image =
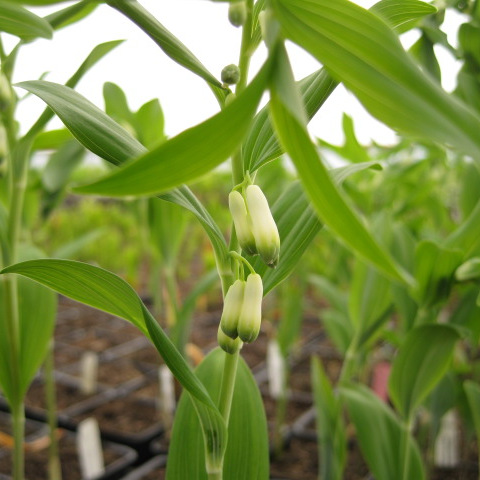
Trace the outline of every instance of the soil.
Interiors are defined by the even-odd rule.
[[[102,431],[120,435],[141,435],[146,431],[157,427],[161,430],[160,419],[160,414],[154,402],[129,396],[111,400],[95,408],[74,416],[73,419],[77,423],[87,418],[92,417],[96,418]]]
[[[56,392],[57,410],[59,413],[80,402],[92,397],[94,395],[86,395],[80,392],[80,390],[75,386],[62,383],[56,383]],[[27,393],[25,400],[26,407],[44,411],[45,409],[45,392],[43,380],[36,379],[32,384]]]
[[[79,369],[77,362],[86,350],[100,353],[99,376],[99,389],[112,394],[111,400],[87,411],[75,415],[74,421],[78,422],[89,417],[95,417],[104,433],[141,437],[145,432],[153,432],[162,450],[166,450],[168,442],[165,437],[160,437],[161,427],[161,415],[156,406],[159,395],[157,368],[163,362],[155,348],[141,338],[141,333],[134,327],[124,321],[63,298],[61,298],[56,334],[55,360],[57,370],[74,376],[78,375]],[[314,354],[320,356],[324,367],[332,382],[337,382],[341,367],[341,358],[325,336],[318,319],[313,316],[305,320],[302,327],[301,339],[295,346],[291,357],[288,399],[285,421],[285,444],[283,453],[277,458],[272,457],[271,478],[294,480],[316,480],[318,476],[318,455],[313,422],[306,427],[311,436],[299,437],[291,434],[291,426],[312,404],[310,373],[310,356]],[[242,348],[242,355],[255,374],[264,381],[261,385],[269,426],[270,439],[273,439],[276,402],[268,396],[268,386],[265,381],[265,354],[268,341],[272,333],[272,325],[264,321],[258,340]],[[217,330],[221,312],[216,305],[213,310],[203,312],[195,317],[189,341],[205,353],[216,345]],[[455,470],[437,469],[430,475],[430,480],[477,480],[476,455],[475,451],[462,466]],[[365,480],[369,478],[367,468],[356,445],[352,443],[349,450],[345,480]],[[57,381],[57,402],[59,412],[90,397],[81,394],[76,386]],[[69,480],[80,478],[76,461],[76,451],[62,446],[62,464]],[[27,395],[26,404],[31,407],[44,408],[44,392],[42,379],[36,378]],[[43,479],[47,477],[40,460],[28,458],[27,465],[39,475],[33,476],[27,473],[29,480]],[[165,479],[165,467],[158,467],[150,474],[145,474],[142,479]],[[8,433],[10,428],[5,416],[0,415],[0,431]],[[135,383],[128,395],[126,390],[117,389],[129,381]],[[10,462],[2,457],[0,461],[0,473],[4,464],[10,469]],[[37,426],[29,427],[29,434],[35,434]],[[176,387],[177,399],[181,390],[177,382]]]
[[[79,463],[74,435],[69,435],[64,432],[59,442],[59,449],[63,475],[65,479],[72,480],[82,480],[82,477]],[[48,449],[46,448],[40,451],[34,452],[27,451],[25,455],[25,472],[27,480],[44,480],[48,478]],[[0,473],[7,475],[11,474],[12,465],[11,450],[4,450],[0,452]],[[103,448],[105,467],[106,467],[122,457],[122,453],[104,443]]]

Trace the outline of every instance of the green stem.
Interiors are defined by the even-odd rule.
[[[168,302],[167,308],[168,312],[167,319],[168,325],[171,326],[176,325],[178,318],[178,314],[179,308],[177,300],[178,290],[176,281],[175,276],[175,272],[173,267],[167,266],[169,267],[164,267],[164,275],[166,283],[168,298]]]
[[[46,397],[47,417],[48,422],[50,439],[48,468],[49,474],[49,480],[61,480],[62,478],[58,447],[58,443],[56,435],[57,424],[56,413],[56,396],[54,374],[54,343],[52,338],[50,343],[44,365]]]
[[[347,382],[350,381],[352,376],[355,365],[357,354],[358,342],[357,335],[355,335],[350,344],[345,355],[345,359],[343,363],[339,379],[339,385],[342,385]]]
[[[234,251],[230,251],[229,253],[231,257],[242,263],[246,265],[252,274],[254,274],[256,273],[254,269],[248,261],[248,260],[241,256],[238,252]]]
[[[12,405],[13,429],[14,446],[13,459],[13,480],[24,480],[24,440],[25,418],[23,402],[19,402],[15,405]]]
[[[234,354],[225,353],[224,367],[223,371],[219,401],[219,410],[225,421],[228,427],[228,425],[233,395],[239,356],[239,350]]]
[[[410,434],[412,427],[412,423],[413,423],[410,417],[404,424],[402,435],[401,450],[402,453],[401,458],[403,459],[402,472],[402,480],[409,480],[408,473],[409,475],[410,451]]]
[[[213,473],[209,473],[208,476],[208,480],[222,480],[222,473],[220,472],[215,472]]]

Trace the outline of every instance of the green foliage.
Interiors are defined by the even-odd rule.
[[[389,381],[389,392],[392,400],[399,413],[406,419],[411,419],[416,409],[438,382],[446,371],[452,357],[454,346],[458,339],[458,333],[451,326],[435,324],[416,327],[410,332],[401,347],[394,361]]]
[[[229,442],[226,451],[223,470],[225,478],[239,480],[268,480],[269,464],[269,455],[266,419],[262,401],[257,385],[249,369],[243,360],[239,358],[239,365],[235,385],[228,429]],[[167,480],[207,480],[202,452],[203,448],[198,419],[192,406],[191,398],[183,394],[177,409],[170,447],[167,468]],[[216,349],[208,355],[195,372],[215,402],[219,400],[222,377],[223,364],[225,356],[222,350]]]
[[[400,446],[404,433],[404,428],[390,408],[363,385],[341,387],[341,394],[346,403],[349,414],[355,426],[357,435],[363,455],[375,477],[381,479],[402,480],[405,457]],[[409,464],[406,478],[425,480],[425,473],[423,468],[419,450],[413,438],[408,433]]]

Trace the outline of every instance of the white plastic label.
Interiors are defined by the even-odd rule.
[[[81,361],[81,374],[80,389],[83,394],[88,395],[94,394],[97,388],[98,364],[98,354],[94,352],[88,351],[83,354]]]
[[[98,423],[95,418],[88,418],[78,424],[77,437],[77,449],[82,476],[86,480],[102,475],[105,471],[103,455],[99,428]]]
[[[174,378],[170,370],[166,365],[161,365],[159,369],[160,397],[160,409],[167,428],[171,427],[173,421],[173,417],[176,405],[175,392]]]
[[[436,439],[434,451],[434,462],[436,466],[449,468],[457,466],[459,462],[459,437],[457,417],[454,410],[451,410],[443,416],[439,432]]]
[[[280,351],[279,345],[276,340],[271,340],[268,345],[267,352],[267,366],[270,396],[274,399],[278,399],[285,395],[284,389],[285,377],[285,361]]]

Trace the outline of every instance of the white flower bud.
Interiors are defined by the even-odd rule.
[[[223,310],[220,323],[220,326],[223,332],[228,336],[233,339],[237,338],[238,335],[237,330],[237,326],[243,302],[245,286],[245,282],[242,280],[236,280],[229,288],[225,296]]]
[[[258,336],[261,324],[261,310],[263,295],[263,284],[260,275],[256,274],[250,274],[247,278],[246,282],[243,302],[237,327],[238,335],[240,339],[247,343],[253,342]]]
[[[247,253],[254,256],[257,252],[255,244],[255,239],[252,232],[244,199],[242,195],[237,191],[232,191],[229,195],[229,207],[234,222],[237,238],[242,249]]]
[[[267,199],[258,185],[249,185],[246,190],[246,203],[249,216],[250,214],[252,232],[254,237],[257,251],[261,256],[264,262],[270,266],[275,267],[278,263],[280,248],[280,239],[277,227],[270,210]]]
[[[220,326],[219,327],[217,335],[217,340],[220,347],[226,352],[230,354],[234,354],[242,347],[243,343],[239,338],[233,339],[226,335],[222,330]]]

